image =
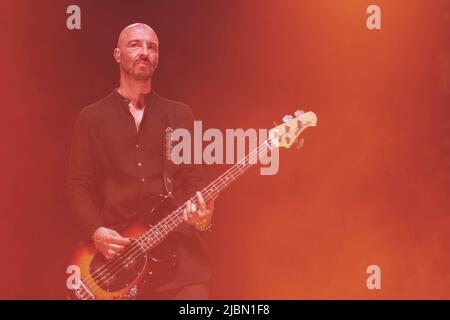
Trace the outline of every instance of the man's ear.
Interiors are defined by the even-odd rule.
[[[113,52],[113,54],[114,58],[117,63],[120,63],[120,50],[119,48],[115,48]]]

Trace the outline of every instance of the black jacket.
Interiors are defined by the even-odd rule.
[[[144,200],[154,195],[172,192],[175,197],[173,207],[181,203],[205,185],[204,174],[198,165],[175,165],[166,158],[166,129],[186,128],[192,132],[194,118],[188,106],[181,103],[163,98],[152,91],[146,98],[146,106],[138,132],[133,118],[128,108],[129,101],[115,90],[109,95],[97,102],[82,109],[79,115],[74,132],[69,163],[66,187],[70,206],[82,239],[89,239],[97,228],[103,226],[117,230],[133,221],[131,214]],[[200,232],[186,224],[182,224],[175,232],[178,236],[177,252],[179,263],[177,271],[163,287],[169,289],[187,284],[206,281],[209,277],[207,256]]]

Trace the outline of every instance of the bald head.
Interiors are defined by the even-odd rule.
[[[119,47],[119,48],[125,44],[132,37],[137,33],[140,34],[145,34],[147,35],[157,43],[159,43],[157,36],[154,30],[146,24],[142,23],[135,23],[125,27],[120,33],[119,36],[117,43],[117,47]]]
[[[159,56],[159,40],[154,30],[147,25],[142,23],[135,23],[126,27],[121,31],[117,42],[117,46],[114,50],[114,57],[116,61],[120,66],[121,76],[122,79],[126,77],[133,80],[142,81],[149,81],[157,67]]]

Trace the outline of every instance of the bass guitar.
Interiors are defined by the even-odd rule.
[[[173,231],[184,222],[183,215],[185,203],[151,225],[145,224],[129,226],[120,232],[122,236],[131,238],[135,240],[114,257],[108,260],[96,249],[94,244],[90,243],[80,246],[73,255],[70,265],[76,276],[75,282],[71,287],[71,296],[77,299],[90,300],[135,299],[139,293],[139,287],[142,281],[152,281],[152,277],[157,277],[158,264],[162,261],[153,254],[161,243],[166,240]],[[312,112],[297,111],[294,116],[287,116],[283,118],[284,123],[269,130],[268,138],[255,149],[200,191],[206,202],[221,192],[252,166],[259,155],[264,150],[271,152],[275,148],[289,148],[293,145],[304,140],[299,137],[305,129],[317,125],[317,116]],[[157,212],[166,197],[156,197],[147,201],[143,206],[147,214],[157,216]],[[197,198],[194,194],[190,200],[198,206]],[[163,263],[175,264],[166,258]]]

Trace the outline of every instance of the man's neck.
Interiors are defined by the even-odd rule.
[[[141,107],[145,107],[145,98],[151,91],[151,79],[148,81],[138,81],[127,79],[121,78],[119,89],[118,88],[118,93],[125,97],[129,99],[134,106],[139,108]]]

